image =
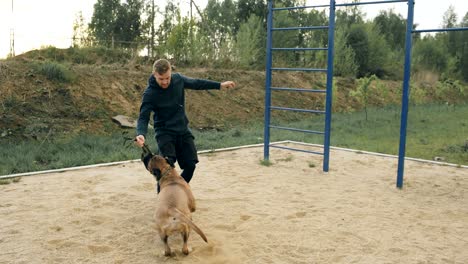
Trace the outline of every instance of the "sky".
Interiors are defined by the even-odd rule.
[[[10,48],[10,34],[12,28],[14,30],[15,50],[15,54],[18,55],[27,51],[51,45],[60,48],[66,48],[71,46],[73,29],[73,22],[79,12],[82,12],[86,23],[90,22],[93,12],[93,7],[96,0],[0,0],[0,59],[4,58],[8,55]],[[443,15],[450,5],[454,6],[458,17],[458,23],[468,11],[468,0],[416,0],[414,22],[418,24],[418,29],[428,29],[441,28]],[[401,3],[367,5],[361,6],[361,10],[367,15],[366,18],[370,19],[379,13],[381,9],[386,10],[392,8],[406,18],[407,12],[407,3]],[[180,3],[182,9],[182,13],[187,13],[190,0],[173,0]],[[307,4],[311,5],[324,4],[329,4],[329,0],[307,0]],[[208,0],[196,0],[197,5],[201,8],[205,7]],[[155,1],[162,11],[166,1]],[[351,0],[336,0],[336,3],[340,3],[351,2]],[[365,2],[370,0],[363,0],[360,2]]]

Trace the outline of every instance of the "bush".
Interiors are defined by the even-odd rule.
[[[61,82],[71,82],[73,78],[72,74],[66,67],[61,64],[53,62],[47,62],[40,64],[37,68],[38,72],[43,75],[48,79],[51,80],[55,80]]]

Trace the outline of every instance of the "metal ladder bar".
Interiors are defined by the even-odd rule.
[[[463,27],[459,28],[454,28],[436,29],[428,29],[416,30],[412,30],[412,33],[417,33],[434,32],[438,32],[455,31],[464,31],[468,30],[468,27]]]
[[[327,72],[327,69],[323,69],[309,68],[271,68],[271,70],[275,70],[290,71],[300,71],[317,72]]]
[[[325,51],[329,49],[327,48],[273,48],[270,50],[287,51],[308,51],[321,50]]]
[[[273,11],[288,10],[306,9],[313,8],[319,8],[328,7],[331,5],[315,5],[313,6],[306,6],[294,7],[290,7],[274,8],[272,9]]]
[[[395,3],[404,2],[408,2],[408,0],[387,0],[385,1],[377,1],[363,2],[347,3],[339,4],[335,4],[336,7],[349,6],[367,5],[370,4],[382,4]]]
[[[270,147],[275,148],[290,150],[309,153],[320,155],[324,155],[324,153],[320,152],[304,150],[305,149],[301,149],[288,147],[276,145],[270,145]]]
[[[279,87],[272,87],[269,89],[273,90],[288,91],[306,92],[319,93],[326,93],[326,90],[307,89],[303,88],[297,88]]]
[[[289,111],[300,112],[314,113],[319,114],[325,114],[325,111],[317,110],[304,109],[294,108],[280,107],[274,106],[270,106],[270,109],[281,110]]]
[[[270,128],[280,129],[281,130],[285,130],[301,132],[313,134],[326,134],[323,132],[319,131],[307,130],[303,129],[291,128],[279,126],[270,125]]]
[[[279,31],[296,30],[313,30],[328,29],[328,26],[312,26],[308,27],[294,27],[276,28],[271,28],[272,31]]]

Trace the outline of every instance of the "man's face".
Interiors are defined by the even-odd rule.
[[[166,73],[160,74],[158,72],[154,72],[154,76],[159,86],[163,89],[167,89],[170,84],[171,78],[171,70],[168,70]]]

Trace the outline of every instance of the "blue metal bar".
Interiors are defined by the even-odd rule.
[[[275,31],[279,31],[296,30],[313,30],[324,29],[328,29],[328,26],[312,26],[308,27],[295,27],[277,28],[273,28],[270,30]]]
[[[325,90],[316,90],[300,88],[296,88],[278,87],[271,87],[271,90],[291,91],[304,92],[322,93],[324,93],[327,91]]]
[[[468,27],[463,27],[461,28],[454,28],[436,29],[430,29],[414,30],[411,32],[415,33],[432,32],[437,32],[454,31],[464,31],[468,30]]]
[[[403,185],[404,162],[405,160],[406,138],[407,127],[408,111],[408,105],[410,89],[409,85],[411,72],[411,61],[412,39],[412,31],[414,15],[414,0],[408,0],[408,5],[407,26],[406,30],[405,53],[404,80],[403,81],[402,104],[401,116],[400,137],[398,163],[397,181],[396,186],[401,189]]]
[[[316,51],[324,50],[328,50],[328,48],[272,48],[272,50],[287,51],[313,51],[318,50]]]
[[[271,70],[276,70],[293,71],[300,71],[317,72],[327,72],[327,69],[323,69],[307,68],[271,68]]]
[[[281,130],[285,130],[301,132],[313,134],[324,134],[324,132],[318,131],[309,130],[293,128],[284,127],[278,126],[270,125],[270,128],[280,129]]]
[[[327,77],[327,86],[325,114],[325,125],[324,148],[323,171],[328,172],[329,168],[330,139],[331,129],[331,122],[332,100],[333,83],[334,49],[334,42],[335,20],[335,0],[330,0],[329,21],[328,42],[328,46]]]
[[[315,8],[329,7],[329,5],[315,5],[313,6],[307,6],[291,7],[274,8],[273,7],[273,11],[288,10],[302,9]]]
[[[408,0],[389,0],[385,1],[378,1],[364,2],[346,3],[340,4],[336,4],[337,7],[346,6],[355,6],[359,5],[376,4],[382,4],[393,3],[404,2],[408,2]]]
[[[310,151],[301,149],[287,147],[275,145],[270,145],[270,147],[275,148],[290,150],[303,152],[315,154],[321,155],[325,155],[321,152]]]
[[[302,112],[312,113],[323,114],[326,112],[324,111],[316,110],[302,109],[296,108],[278,107],[274,106],[270,106],[270,109],[281,110],[289,111]]]
[[[272,54],[271,50],[272,46],[272,34],[271,30],[273,23],[273,14],[272,9],[273,5],[272,0],[269,0],[268,3],[267,32],[267,39],[266,70],[266,74],[265,89],[266,93],[265,98],[265,109],[264,140],[264,160],[268,160],[269,156],[270,128],[269,129],[270,121],[271,92],[270,90],[271,84],[271,78],[272,70],[271,72],[272,62]]]

